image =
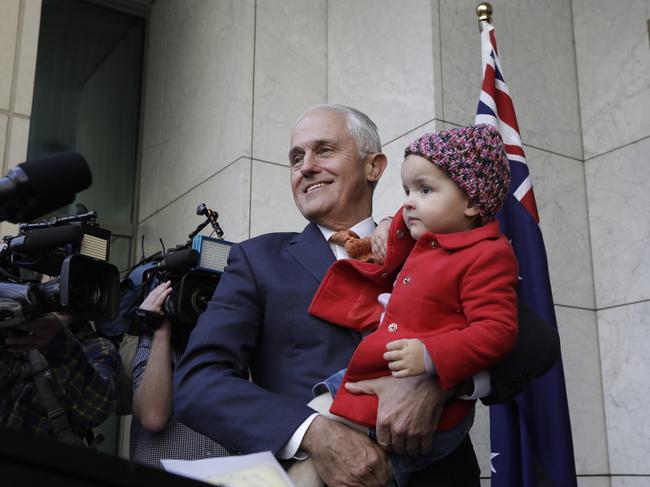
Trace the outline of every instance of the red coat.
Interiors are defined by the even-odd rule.
[[[432,359],[441,388],[448,389],[476,373],[489,368],[503,359],[515,345],[517,331],[516,287],[518,274],[517,263],[510,244],[500,232],[497,221],[469,231],[446,234],[425,233],[416,243],[410,236],[399,210],[390,228],[386,262],[380,265],[351,260],[339,260],[330,267],[310,305],[309,312],[322,319],[357,330],[375,329],[382,310],[376,296],[383,292],[392,292],[383,320],[375,331],[363,339],[353,355],[343,382],[331,408],[331,412],[371,428],[376,424],[377,397],[373,395],[356,395],[346,392],[344,382],[375,378],[391,374],[383,357],[388,342],[402,338],[418,338],[423,341]],[[438,428],[442,430],[453,427],[472,409],[473,401],[452,400],[444,409]]]

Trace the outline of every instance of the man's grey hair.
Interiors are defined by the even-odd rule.
[[[346,117],[346,122],[347,128],[350,134],[356,141],[361,156],[381,152],[381,143],[376,124],[364,113],[354,108],[338,104],[323,104],[312,107],[302,114],[296,123],[296,125],[309,113],[316,110],[323,110],[341,113]]]

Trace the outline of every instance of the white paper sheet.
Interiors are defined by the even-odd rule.
[[[226,487],[295,487],[288,476],[272,454],[268,452],[237,456],[219,457],[190,461],[182,460],[162,459],[161,463],[166,471],[179,475]]]

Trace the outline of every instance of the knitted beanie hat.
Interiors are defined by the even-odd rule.
[[[405,151],[405,157],[411,154],[423,157],[431,161],[458,185],[468,196],[471,202],[479,208],[482,224],[492,221],[506,199],[510,178],[510,170],[502,139],[497,129],[491,125],[480,124],[472,126],[451,129],[436,133],[423,135],[410,144]]]

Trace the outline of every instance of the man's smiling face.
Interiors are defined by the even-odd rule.
[[[348,130],[345,115],[336,111],[317,109],[306,114],[296,125],[292,134],[289,155],[291,170],[290,180],[295,203],[305,218],[313,222],[335,230],[347,228],[370,216],[372,197],[371,185],[368,179],[368,168],[355,140]]]

